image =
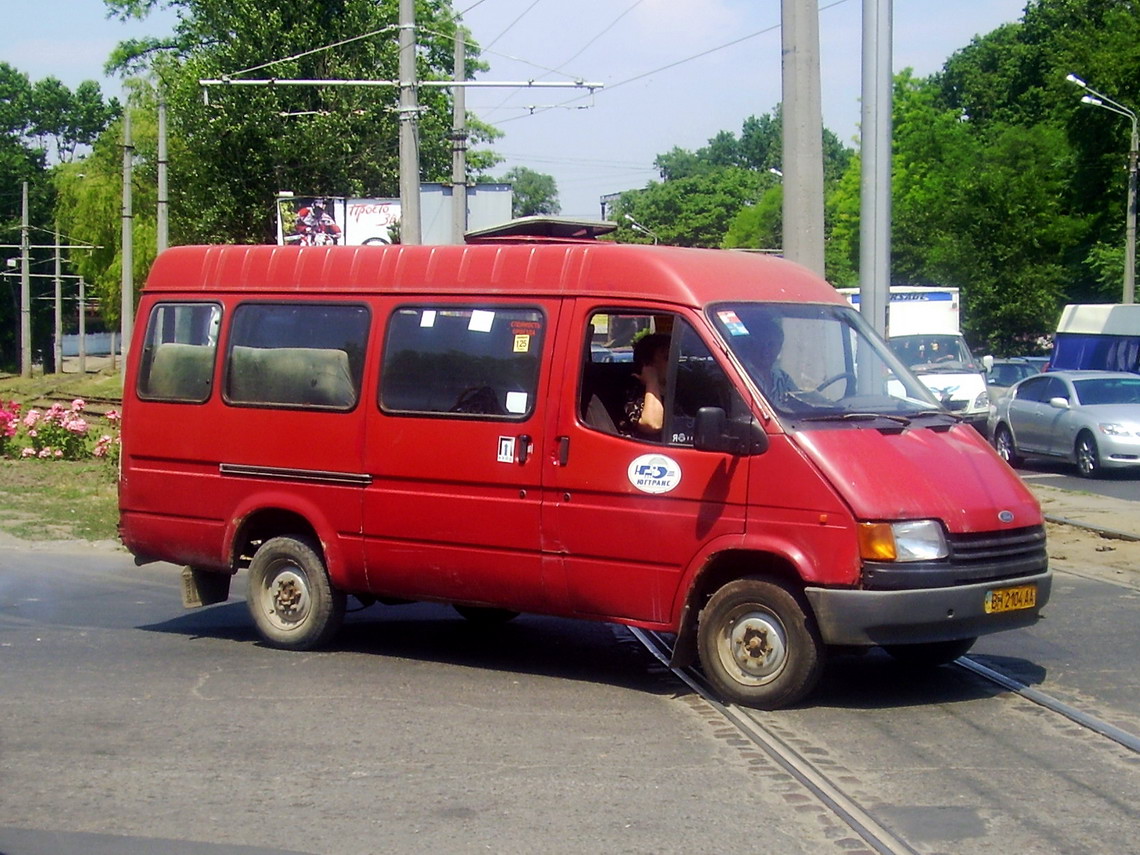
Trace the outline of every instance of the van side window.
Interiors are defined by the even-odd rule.
[[[729,418],[750,419],[750,411],[702,340],[688,322],[669,314],[637,314],[617,312],[598,312],[590,318],[579,391],[579,414],[583,423],[599,431],[621,435],[637,440],[675,445],[692,445],[692,431],[698,409],[709,406],[723,408]],[[646,411],[655,405],[646,395],[645,368],[648,363],[654,373],[660,401],[660,418]]]
[[[137,393],[141,399],[202,403],[210,397],[218,333],[221,317],[221,306],[210,303],[161,303],[154,306],[149,319],[138,372]]]
[[[310,304],[289,302],[280,304],[245,303],[235,308],[229,344],[224,397],[230,404],[351,410],[358,401],[370,319],[369,309],[357,304]]]
[[[380,388],[380,406],[385,412],[474,416],[490,416],[508,420],[525,420],[534,410],[545,320],[539,309],[493,307],[475,308],[436,305],[398,308],[390,319],[386,338]]]

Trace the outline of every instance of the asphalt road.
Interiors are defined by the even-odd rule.
[[[1134,502],[1140,502],[1140,469],[1116,471],[1110,471],[1101,477],[1090,479],[1079,477],[1074,466],[1046,461],[1033,461],[1024,464],[1016,470],[1021,477],[1030,484],[1035,483],[1072,491],[1089,493]]]
[[[441,606],[378,607],[354,614],[332,649],[305,655],[261,646],[240,597],[207,609],[182,611],[175,568],[160,564],[138,568],[123,551],[86,546],[5,544],[0,553],[0,851],[4,855],[325,855],[385,852],[763,852],[777,853],[862,852],[842,828],[616,626],[529,616],[495,629],[478,628]],[[809,704],[773,715],[796,743],[838,772],[849,788],[925,855],[941,853],[1135,851],[1134,805],[1140,800],[1140,770],[1133,755],[950,667],[914,679],[881,654],[836,658]],[[1035,628],[983,638],[974,649],[978,659],[1132,733],[1140,733],[1140,636],[1134,631],[1140,572],[1113,580],[1089,577],[1059,561],[1052,602]]]
[[[446,607],[424,605],[372,609],[353,616],[333,649],[309,655],[277,651],[259,645],[243,601],[183,612],[175,569],[165,564],[136,568],[127,554],[110,550],[7,549],[0,554],[0,852],[10,855],[168,854],[173,855],[347,855],[382,852],[487,852],[508,853],[756,851],[810,854],[825,842],[819,833],[790,826],[782,792],[757,785],[748,760],[716,734],[694,698],[625,633],[607,625],[525,616],[492,632],[465,622]]]

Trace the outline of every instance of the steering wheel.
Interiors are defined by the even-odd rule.
[[[836,374],[826,379],[815,387],[815,392],[821,392],[826,388],[843,379],[846,379],[853,382],[857,381],[856,376],[851,372],[844,371]]]

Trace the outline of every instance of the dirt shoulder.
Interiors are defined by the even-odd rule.
[[[1140,588],[1140,518],[1135,503],[1039,485],[1029,485],[1041,504],[1043,512],[1051,521],[1047,523],[1048,550],[1054,569],[1063,570]],[[1104,530],[1107,535],[1090,530],[1086,526]],[[1129,540],[1118,535],[1129,535],[1137,539]]]

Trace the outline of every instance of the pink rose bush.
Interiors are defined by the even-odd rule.
[[[112,432],[92,437],[92,424],[85,414],[86,402],[77,398],[68,405],[57,403],[45,410],[30,408],[21,418],[19,405],[14,402],[0,406],[0,454],[18,453],[21,458],[77,460],[94,456],[117,461],[119,440],[117,428],[120,418],[118,411],[110,410],[104,416]]]
[[[14,401],[4,402],[0,400],[0,456],[6,456],[11,441],[15,436],[20,426],[20,404]]]

